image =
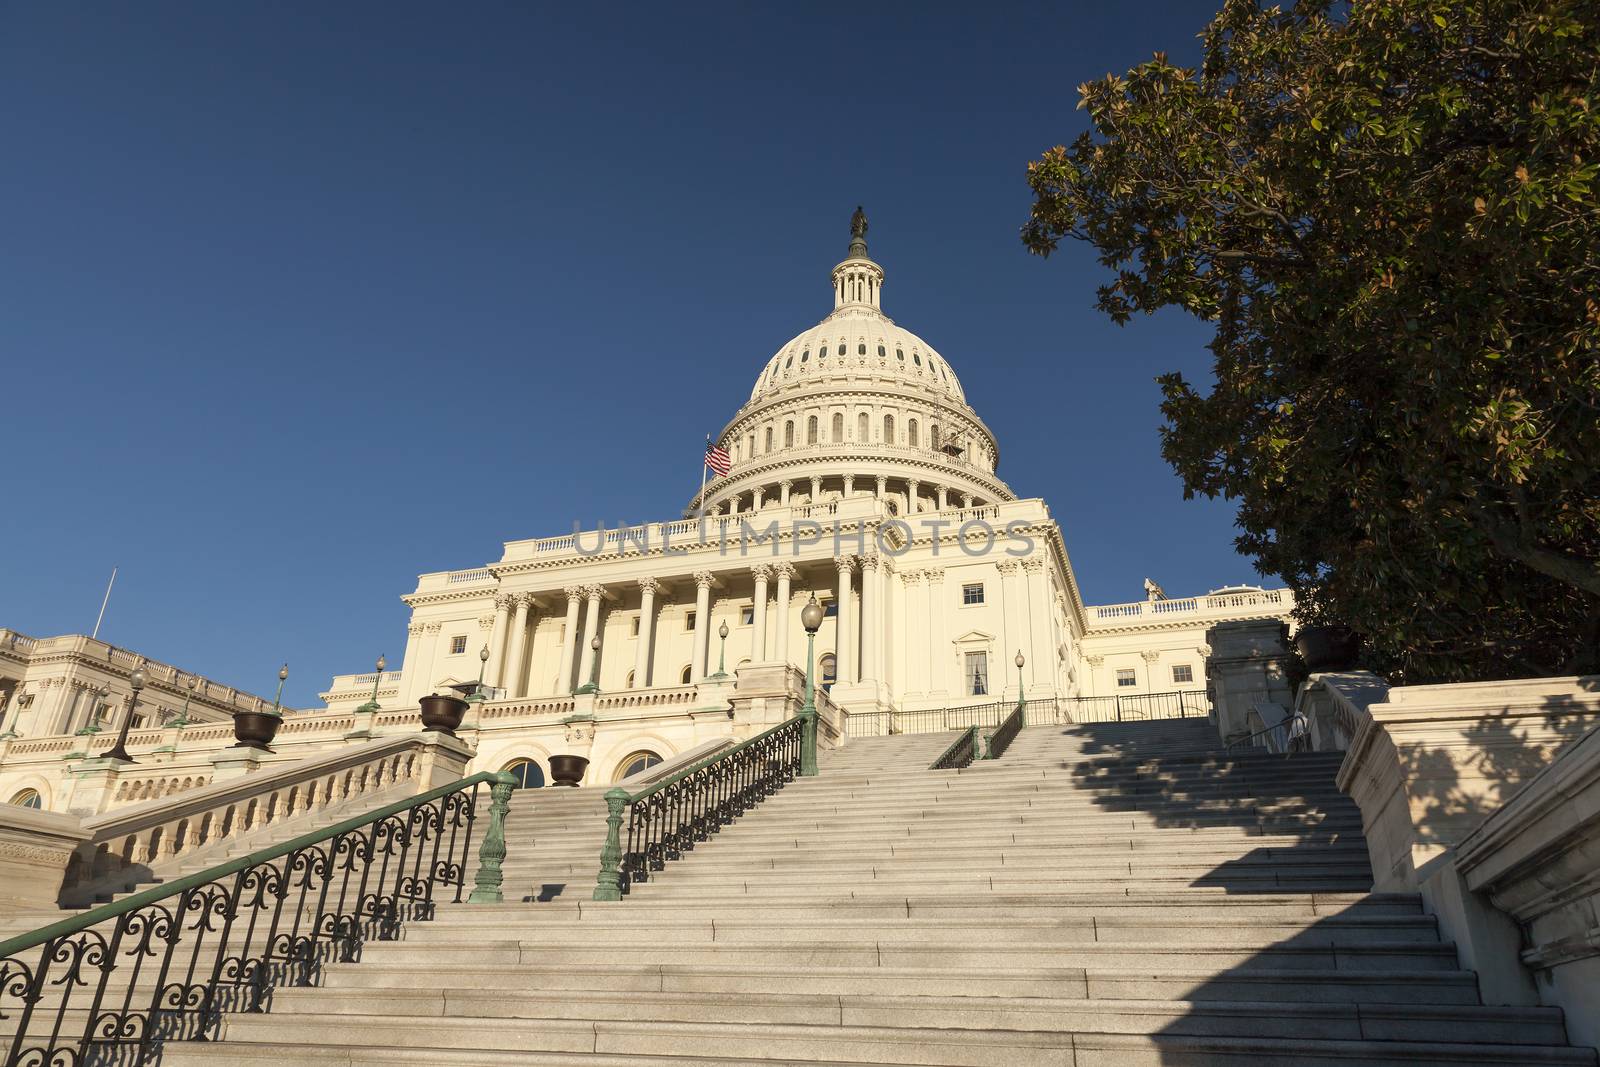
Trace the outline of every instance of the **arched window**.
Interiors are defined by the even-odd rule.
[[[786,370],[793,366],[794,357],[791,354],[786,360],[784,366],[785,371]]]
[[[817,416],[813,415],[808,418],[807,425],[807,445],[813,445],[818,443],[819,427],[819,420]]]
[[[746,449],[743,456],[747,460],[751,458],[755,455],[755,446],[756,438],[753,432],[747,435]]]
[[[877,347],[877,354],[880,359],[886,358],[886,350],[884,345],[880,344]]]
[[[801,363],[803,364],[807,362],[809,358],[809,350],[807,350],[802,352],[801,359]]]
[[[920,367],[922,364],[922,362],[920,354],[914,351],[913,355],[913,359],[916,366]]]
[[[835,413],[832,417],[832,434],[831,438],[833,442],[838,443],[843,441],[844,433],[844,417],[842,413]]]
[[[863,342],[858,344],[858,354],[863,356],[867,354],[867,345]]]
[[[836,656],[830,652],[821,657],[819,662],[822,686],[825,691],[829,691],[836,680],[837,663]]]
[[[883,419],[883,442],[891,444],[895,443],[895,421],[893,415],[886,414]]]
[[[846,343],[841,341],[838,346],[837,351],[838,355],[842,356],[842,355],[846,354],[847,347]]]
[[[907,424],[908,430],[908,444],[912,447],[919,447],[919,442],[918,425],[916,419],[910,419]]]
[[[861,412],[858,416],[857,439],[862,442],[868,441],[870,432],[870,421],[867,412]]]
[[[938,423],[932,423],[929,430],[930,448],[936,451],[940,448],[940,429]]]
[[[513,776],[516,789],[544,787],[545,775],[539,764],[531,758],[517,758],[501,769]]]
[[[691,665],[685,665],[680,672],[680,684],[689,684],[691,679]]]
[[[765,452],[771,453],[774,447],[774,428],[770,425],[765,428]]]
[[[784,444],[786,448],[793,447],[795,440],[795,423],[791,420],[785,422],[784,439]]]
[[[635,672],[631,669],[626,676],[625,687],[630,689],[634,687],[635,677]]]
[[[20,791],[12,797],[9,803],[27,808],[42,809],[42,796],[37,790],[29,788]]]
[[[616,776],[617,780],[625,778],[663,762],[663,758],[655,752],[648,750],[639,750],[624,758],[619,766]]]
[[[897,348],[896,353],[897,358],[900,362],[904,362],[905,357],[902,349]]]

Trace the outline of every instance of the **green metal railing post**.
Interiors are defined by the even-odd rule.
[[[814,667],[814,633],[808,633],[807,667],[805,677],[805,701],[800,712],[803,718],[802,731],[800,776],[815,776],[817,772],[816,742],[817,736],[817,710],[815,704],[813,671]]]
[[[620,831],[624,806],[630,801],[630,795],[625,789],[615,788],[606,793],[604,798],[608,807],[606,840],[601,852],[597,883],[592,899],[596,901],[619,901],[623,898],[620,889],[620,865],[622,854]]]
[[[488,823],[480,846],[478,870],[475,877],[475,886],[467,901],[474,904],[503,902],[503,876],[502,865],[507,853],[504,830],[511,794],[517,781],[510,773],[498,772],[491,781],[491,799]]]

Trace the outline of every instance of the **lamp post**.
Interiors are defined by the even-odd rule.
[[[591,638],[590,647],[593,652],[591,676],[587,682],[573,692],[577,693],[598,693],[598,676],[600,665],[600,656],[601,640],[598,633]]]
[[[467,699],[471,703],[482,703],[485,698],[483,692],[483,681],[487,662],[490,657],[490,649],[486,644],[481,650],[479,655],[480,663],[480,673],[476,688],[472,696]]]
[[[1019,706],[1023,703],[1024,698],[1023,679],[1023,668],[1025,661],[1022,651],[1019,649],[1014,661],[1018,669],[1019,681]]]
[[[718,631],[720,640],[719,659],[719,667],[715,677],[726,677],[725,662],[726,640],[729,634],[729,628],[725,620],[720,626]]]
[[[190,675],[185,683],[186,691],[185,700],[178,718],[174,719],[169,725],[183,727],[189,724],[187,713],[193,695],[198,686],[199,680],[197,676]]]
[[[272,714],[281,716],[281,695],[284,684],[288,676],[287,664],[285,663],[280,669],[278,676],[279,682],[275,698]]]
[[[823,610],[813,595],[801,612],[801,622],[807,634],[807,659],[805,677],[805,700],[801,710],[802,722],[801,776],[815,776],[817,772],[816,760],[817,712],[815,701],[814,674],[814,638],[824,618]]]
[[[382,675],[386,667],[386,658],[381,653],[375,664],[376,668],[372,693],[369,701],[358,707],[355,711],[373,713],[381,709],[376,698]],[[280,682],[280,695],[281,693],[281,680]],[[286,672],[286,664],[284,670]]]
[[[142,668],[137,668],[128,676],[132,692],[128,709],[120,729],[116,743],[110,751],[106,753],[105,758],[135,763],[126,751],[126,742],[140,693],[145,684],[146,677]]]

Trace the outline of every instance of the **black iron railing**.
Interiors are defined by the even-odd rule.
[[[956,739],[931,765],[929,769],[958,769],[968,767],[977,757],[978,744],[977,740],[978,729],[975,725],[961,732]]]
[[[1022,702],[1018,702],[1014,709],[986,739],[984,759],[996,759],[1002,756],[1024,725],[1026,705]]]
[[[807,744],[815,745],[815,733],[804,712],[717,755],[693,765],[635,795],[619,788],[608,792],[608,833],[593,899],[618,900],[636,883],[646,882],[668,862],[683,855],[802,773],[803,752]]]
[[[484,836],[474,900],[498,900],[505,811],[513,781],[506,775],[486,772],[143,892],[0,943],[0,1044],[7,1067],[77,1067],[88,1062],[146,1063],[169,1040],[206,1039],[224,1011],[265,1011],[274,984],[310,984],[322,963],[354,959],[363,940],[393,938],[402,922],[431,918],[439,898],[462,901],[481,783],[494,783],[490,825]]]
[[[1207,718],[1212,704],[1204,690],[1132,694],[1113,694],[1105,696],[1084,696],[1062,699],[1061,706],[1067,722],[1079,723],[1118,722],[1168,719]]]

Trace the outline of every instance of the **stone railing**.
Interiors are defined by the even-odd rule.
[[[696,704],[698,689],[696,685],[691,684],[677,687],[627,690],[611,693],[600,693],[595,698],[594,707],[597,712],[620,709],[667,707],[688,707]]]
[[[0,628],[0,649],[14,650],[20,653],[31,653],[37,643],[37,639],[6,628]]]
[[[62,881],[61,901],[70,907],[85,904],[109,889],[121,891],[150,878],[150,867],[209,845],[228,844],[256,830],[426,778],[425,758],[438,740],[417,734],[376,740],[256,773],[198,786],[168,796],[130,804],[109,813],[84,819],[81,826],[90,835],[77,849]],[[117,791],[139,802],[151,781],[118,783]],[[457,777],[466,760],[458,759],[455,769]]]
[[[1221,616],[1243,614],[1277,616],[1287,614],[1294,606],[1292,595],[1288,589],[1278,589],[1206,595],[1188,598],[1139,601],[1119,604],[1090,606],[1085,608],[1093,624],[1117,625],[1137,620],[1145,621],[1192,615]]]

